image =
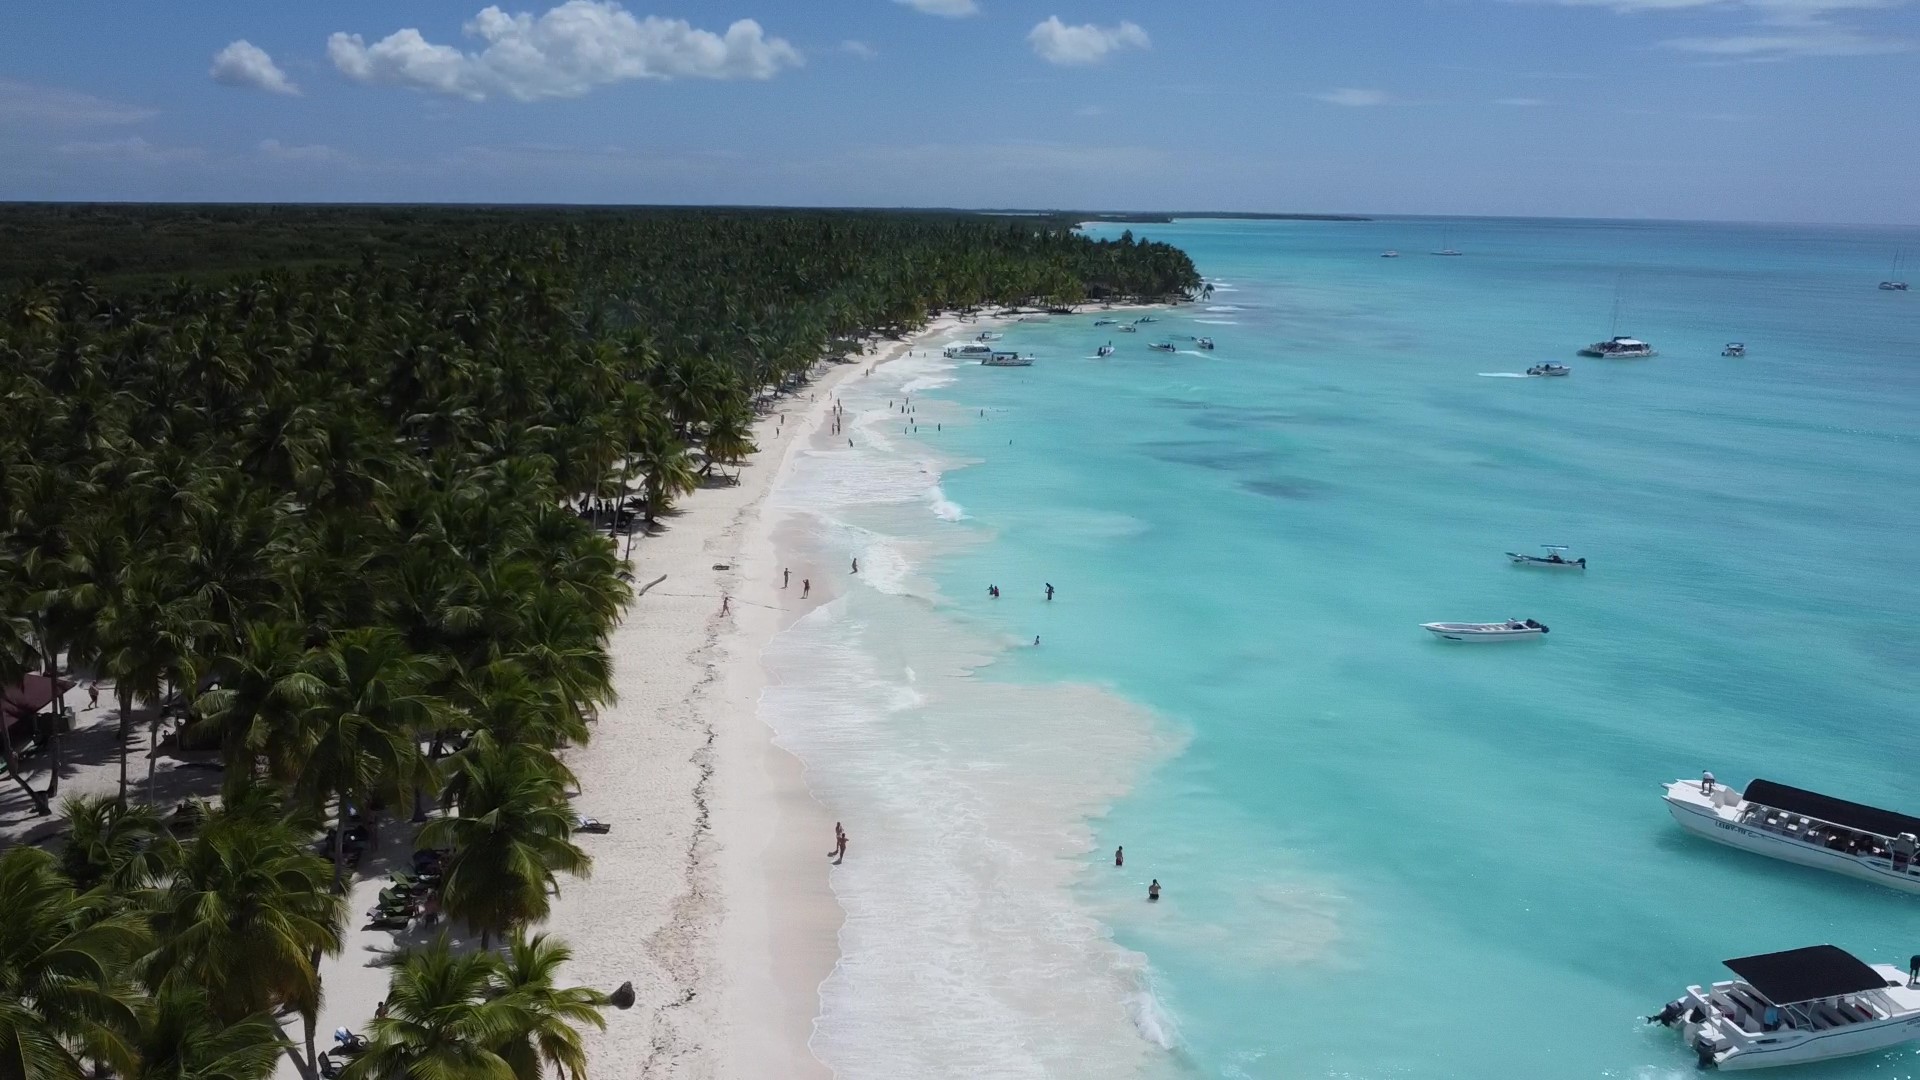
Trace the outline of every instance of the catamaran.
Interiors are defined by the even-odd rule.
[[[1884,1050],[1920,1038],[1920,993],[1909,973],[1888,964],[1869,964],[1832,945],[1820,945],[1723,961],[1737,978],[1702,987],[1695,985],[1647,1021],[1679,1028],[1702,1068],[1738,1070],[1817,1062]]]
[[[1035,358],[1031,354],[1023,355],[1016,352],[993,350],[980,361],[983,366],[1006,367],[1021,367],[1032,366]]]
[[[1580,355],[1599,358],[1622,359],[1651,358],[1658,353],[1646,342],[1626,336],[1615,336],[1606,341],[1594,343],[1578,351]]]
[[[1743,793],[1716,782],[1709,773],[1699,780],[1680,780],[1666,785],[1665,801],[1675,821],[1690,832],[1725,845],[1886,885],[1902,891],[1920,894],[1920,865],[1916,865],[1916,853],[1920,851],[1920,819],[1761,779],[1751,781]]]
[[[1900,265],[1902,256],[1900,252],[1896,252],[1892,266],[1890,278],[1879,283],[1879,289],[1890,291],[1908,291],[1908,283],[1900,278]]]

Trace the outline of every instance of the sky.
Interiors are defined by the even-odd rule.
[[[677,203],[1499,215],[1920,224],[1920,0],[535,0],[488,6],[481,0],[190,0],[13,0],[0,44],[0,200],[94,200]]]

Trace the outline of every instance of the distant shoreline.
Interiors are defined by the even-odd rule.
[[[1096,222],[1106,224],[1167,224],[1179,219],[1226,220],[1320,221],[1325,222],[1369,222],[1377,220],[1369,216],[1342,214],[1228,212],[1168,212],[1160,213],[1070,215],[1082,222]]]

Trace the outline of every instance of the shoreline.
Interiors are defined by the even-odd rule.
[[[778,401],[754,426],[757,451],[739,471],[739,483],[700,491],[683,502],[657,535],[635,540],[630,570],[636,583],[667,578],[631,602],[609,644],[619,701],[601,712],[592,743],[568,754],[581,782],[578,812],[615,823],[612,833],[582,839],[596,859],[592,877],[566,883],[544,928],[574,946],[569,978],[607,992],[631,980],[637,997],[632,1010],[609,1010],[607,1031],[584,1033],[590,1062],[625,1075],[711,1077],[757,1076],[832,1077],[809,1049],[821,986],[838,961],[841,914],[819,854],[830,845],[832,817],[807,786],[801,761],[777,745],[757,709],[765,674],[759,655],[773,636],[837,593],[830,569],[795,572],[791,589],[781,590],[776,514],[767,513],[767,499],[789,473],[797,450],[811,444],[830,418],[836,386],[962,326],[948,314],[904,340],[881,342],[849,363],[830,368],[797,396]],[[805,576],[818,586],[803,604],[796,594]],[[719,614],[723,595],[732,613]]]

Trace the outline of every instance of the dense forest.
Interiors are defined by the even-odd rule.
[[[107,686],[117,726],[117,792],[60,800],[62,742],[74,719],[65,705],[0,730],[7,785],[37,814],[65,817],[58,839],[0,853],[0,1079],[253,1080],[271,1075],[284,1054],[310,1076],[341,1065],[314,1050],[320,957],[339,953],[349,914],[342,886],[383,836],[416,835],[411,871],[396,872],[373,918],[401,929],[441,914],[466,934],[395,953],[388,1006],[344,1069],[348,1078],[585,1076],[578,1029],[600,1023],[601,991],[557,984],[567,947],[535,932],[563,875],[587,872],[560,748],[582,744],[613,683],[606,642],[630,593],[625,557],[656,517],[751,453],[754,412],[872,335],[905,333],[942,308],[1184,295],[1200,286],[1190,259],[1164,244],[1089,241],[1057,222],[925,214],[551,209],[0,207],[0,685],[34,674]],[[152,747],[198,750],[217,766],[217,796],[156,806]],[[283,1038],[280,1016],[304,1019],[303,1042]]]

